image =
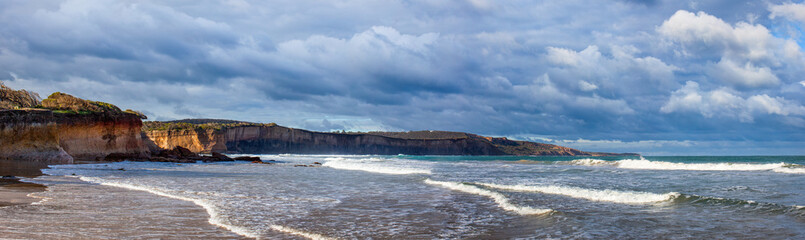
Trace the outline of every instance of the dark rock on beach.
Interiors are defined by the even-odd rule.
[[[234,160],[241,161],[252,161],[252,162],[256,161],[260,161],[262,160],[258,157],[250,156],[242,156],[234,158]]]

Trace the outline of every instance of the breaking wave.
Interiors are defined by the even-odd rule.
[[[613,161],[609,161],[597,159],[581,159],[569,161],[565,164],[589,166],[613,166],[618,168],[629,169],[664,170],[678,170],[701,171],[771,171],[782,173],[799,174],[805,174],[805,169],[796,164],[778,163],[687,163],[682,163],[659,161],[653,161],[647,160],[641,157],[641,159],[632,159]]]
[[[671,200],[679,196],[680,193],[675,192],[660,194],[644,192],[628,191],[621,191],[608,189],[604,190],[588,189],[575,187],[548,185],[539,186],[519,185],[506,185],[486,183],[476,183],[479,185],[504,190],[527,192],[536,192],[559,195],[588,200],[629,204],[643,204],[659,202]]]
[[[523,206],[518,206],[510,203],[510,200],[500,193],[484,189],[474,186],[456,182],[436,181],[426,178],[425,183],[438,186],[457,191],[488,197],[492,199],[497,203],[499,207],[507,211],[515,212],[520,215],[533,215],[549,213],[553,211],[552,209],[542,209]]]
[[[345,170],[354,170],[386,174],[394,174],[398,175],[411,174],[431,174],[431,169],[426,169],[401,165],[401,164],[376,158],[347,159],[339,157],[337,158],[325,158],[326,162],[322,166]]]

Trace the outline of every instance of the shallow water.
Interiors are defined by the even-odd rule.
[[[52,236],[130,238],[221,238],[244,237],[271,239],[326,238],[351,239],[405,239],[616,238],[755,238],[772,239],[805,238],[805,179],[805,157],[662,157],[634,158],[502,157],[433,156],[348,156],[262,155],[261,159],[282,161],[271,165],[240,162],[205,164],[143,163],[126,162],[109,164],[57,165],[32,181],[48,185],[49,191],[32,194],[48,200],[35,205],[0,208],[0,215],[9,214],[15,221],[0,224],[0,232],[5,236],[32,238]],[[314,162],[324,163],[318,167],[294,167]],[[33,224],[50,227],[34,228],[17,228]],[[128,229],[112,231],[120,223]],[[59,226],[68,221],[72,227]]]

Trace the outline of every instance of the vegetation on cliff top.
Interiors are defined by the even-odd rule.
[[[33,108],[41,104],[40,97],[37,93],[29,91],[23,89],[19,90],[14,90],[6,86],[0,81],[0,109],[14,109],[29,108]]]
[[[391,138],[408,139],[464,139],[473,137],[474,135],[462,132],[438,131],[434,131],[427,130],[423,131],[418,131],[396,132],[388,132],[374,131],[363,133],[361,132],[355,133],[350,132],[346,134],[362,134],[382,136]]]
[[[74,114],[85,115],[99,113],[110,115],[119,115],[132,114],[137,116],[142,119],[148,118],[143,113],[129,109],[123,111],[115,105],[98,101],[92,101],[78,98],[68,94],[57,92],[50,95],[47,99],[41,100],[40,96],[35,92],[24,90],[14,90],[6,86],[0,81],[0,110],[17,109],[29,109],[50,110],[54,113],[61,114]]]
[[[274,123],[254,123],[230,120],[212,119],[183,119],[185,120],[163,121],[149,121],[143,122],[143,131],[161,131],[192,130],[220,130],[237,127],[262,126],[272,127],[278,125]]]
[[[42,100],[41,106],[44,108],[53,110],[56,112],[91,113],[92,112],[120,113],[123,111],[116,106],[108,103],[81,99],[65,93],[55,92],[46,99]]]

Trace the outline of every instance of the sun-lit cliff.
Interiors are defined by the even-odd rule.
[[[7,107],[0,110],[0,158],[58,163],[69,163],[75,160],[102,160],[112,154],[133,158],[147,158],[149,153],[141,138],[142,115],[129,110],[123,111],[111,104],[80,99],[63,93],[54,93],[40,103],[37,95],[23,90],[13,91],[3,86],[4,90],[0,100]]]

